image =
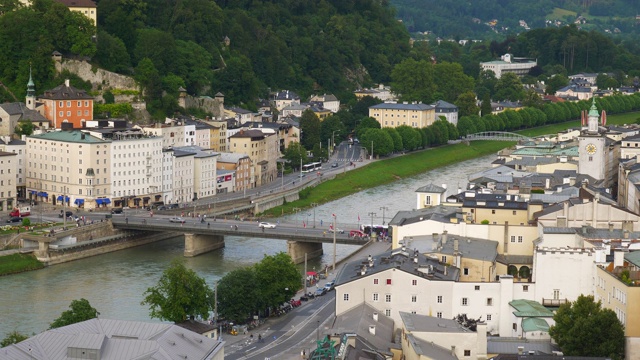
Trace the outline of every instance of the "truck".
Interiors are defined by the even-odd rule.
[[[24,207],[14,207],[14,209],[10,212],[10,216],[15,217],[22,217],[29,216],[30,214],[30,207],[28,206]]]

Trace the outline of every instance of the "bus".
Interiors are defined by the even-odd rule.
[[[302,166],[302,172],[304,173],[313,172],[322,169],[322,165],[321,162],[314,162],[312,163],[306,164]]]

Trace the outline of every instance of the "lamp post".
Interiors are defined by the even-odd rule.
[[[371,145],[371,158],[369,159],[373,160],[374,153],[373,151],[374,143],[372,140]]]
[[[332,146],[331,151],[332,153],[335,147],[335,133],[338,132],[339,134],[340,130],[335,130],[333,131],[332,132]]]
[[[371,216],[371,225],[369,234],[371,238],[373,234],[373,220],[374,216],[378,215],[377,214],[373,212],[369,212],[368,215]]]
[[[313,209],[313,228],[316,228],[316,212],[315,207],[319,206],[318,205],[318,203],[314,203],[316,202],[310,204],[310,205]]]
[[[301,210],[301,208],[298,208],[296,207],[292,209],[294,212],[298,214]],[[297,214],[296,217],[297,219]]]
[[[382,221],[383,219],[382,225],[385,225],[385,210],[389,210],[389,208],[385,206],[381,207],[380,206],[380,210],[382,210]]]
[[[334,273],[335,273],[336,267],[336,235],[337,231],[336,224],[336,216],[337,215],[333,214],[333,264],[332,268]]]

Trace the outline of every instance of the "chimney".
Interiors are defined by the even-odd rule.
[[[451,354],[454,358],[456,356],[455,351],[456,347],[457,346],[453,345],[451,347]]]
[[[629,232],[628,230],[624,230],[623,233],[623,239],[629,239]]]
[[[458,252],[459,248],[459,241],[458,239],[454,239],[454,252]]]
[[[84,140],[85,140],[85,133],[81,133],[81,139]]]
[[[448,267],[445,263],[444,267],[444,271],[443,272],[446,277],[447,275],[448,270],[447,272],[448,268]]]
[[[624,220],[622,224],[622,229],[628,231],[633,231],[633,222],[629,220]]]
[[[524,347],[522,346],[518,346],[518,355],[524,355]]]
[[[625,251],[621,251],[617,250],[615,251],[614,252],[614,268],[616,267],[620,267],[624,266],[624,259]]]
[[[583,235],[587,234],[587,227],[588,226],[584,225],[582,227],[582,233]]]
[[[376,334],[376,326],[374,325],[370,325],[369,328],[369,332],[370,334],[375,336]]]
[[[373,320],[377,322],[378,320],[378,314],[379,313],[375,312],[373,314]]]
[[[550,188],[550,179],[548,178],[546,179],[545,188],[548,189]]]
[[[611,232],[614,230],[614,226],[613,223],[608,223],[608,227],[610,233]]]
[[[65,79],[65,85],[66,87],[70,87],[70,81],[69,79]]]
[[[444,230],[442,234],[442,243],[443,245],[447,243],[448,235],[448,231],[446,230]]]

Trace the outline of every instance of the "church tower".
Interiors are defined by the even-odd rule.
[[[31,110],[34,110],[35,108],[36,99],[35,94],[35,87],[34,83],[32,79],[31,68],[30,69],[30,73],[29,80],[27,86],[27,93],[25,101],[26,103],[26,107]]]
[[[578,173],[588,175],[597,180],[601,180],[605,179],[607,155],[608,149],[607,150],[606,137],[600,131],[599,125],[600,115],[598,112],[594,98],[592,105],[588,113],[587,129],[582,131],[578,139],[579,143],[579,149],[578,147],[579,156]]]

